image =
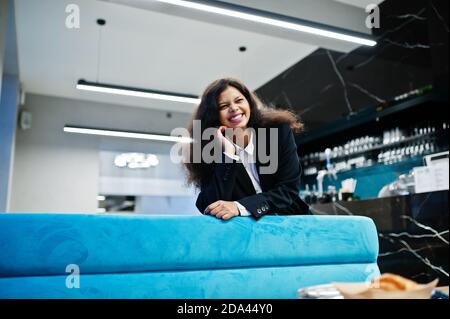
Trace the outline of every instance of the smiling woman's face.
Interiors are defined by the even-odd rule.
[[[221,124],[230,128],[241,128],[246,129],[250,116],[250,106],[247,100],[241,92],[237,89],[231,86],[229,86],[219,95],[218,102],[219,119]]]

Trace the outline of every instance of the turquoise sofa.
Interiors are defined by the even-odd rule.
[[[371,219],[357,216],[265,216],[257,221],[247,217],[238,217],[228,221],[222,221],[210,216],[159,216],[124,214],[84,214],[2,213],[0,217],[0,298],[181,298],[296,298],[297,289],[307,286],[329,283],[333,281],[364,281],[380,273],[376,263],[378,251],[377,231]]]

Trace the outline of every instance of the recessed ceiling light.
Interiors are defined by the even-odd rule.
[[[196,96],[192,95],[174,93],[161,91],[141,89],[115,85],[99,83],[85,81],[82,79],[78,81],[76,89],[103,93],[130,96],[144,98],[165,100],[169,101],[196,104],[196,105],[200,103],[201,99]]]
[[[193,140],[188,137],[184,137],[165,135],[155,134],[141,133],[122,131],[110,130],[93,128],[89,128],[70,126],[64,126],[64,132],[72,133],[93,135],[113,137],[117,137],[137,139],[160,141],[164,142],[189,143]]]
[[[342,31],[332,27],[295,18],[283,16],[260,10],[230,4],[221,2],[217,2],[212,5],[203,2],[179,0],[156,0],[165,3],[184,7],[203,11],[227,16],[278,27],[302,32],[335,39],[359,44],[369,46],[375,46],[377,42],[356,32],[346,31]]]

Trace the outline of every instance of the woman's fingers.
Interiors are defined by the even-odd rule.
[[[225,135],[225,129],[227,129],[227,127],[225,126],[220,126],[218,130],[217,131],[217,135],[220,142],[226,154],[227,153],[233,155],[235,155],[235,149],[233,144]]]
[[[224,130],[228,127],[224,126],[220,126],[218,130],[219,130],[222,135],[223,137],[224,135]]]
[[[217,135],[220,140],[223,141],[224,138],[225,140],[225,136],[224,134],[226,127],[224,126],[220,126],[217,131]]]
[[[216,214],[214,215],[218,218],[223,218],[221,217],[228,213],[230,212],[225,208],[221,208],[219,212]]]
[[[218,206],[222,204],[222,201],[218,200],[220,201],[217,201],[213,203],[208,206],[207,207],[204,212],[206,213],[211,212],[212,212],[212,210],[218,207]]]
[[[229,204],[229,202],[223,201],[216,201],[208,206],[205,210],[205,214],[208,210],[209,213],[217,218],[227,220],[235,216],[237,216],[237,214],[233,213],[232,209]]]
[[[222,219],[222,216],[226,213],[223,213],[219,215],[216,215],[217,220],[218,219]]]
[[[222,216],[222,214],[227,212],[227,210],[226,206],[222,203],[220,203],[214,208],[210,211],[210,214],[215,216],[218,217]]]
[[[227,214],[230,214],[230,212],[228,208],[224,207],[219,207],[215,209],[211,214],[215,216],[215,217],[220,219],[221,218]]]
[[[226,211],[221,212],[215,216],[220,219],[227,220],[231,219],[233,217],[238,216],[229,210],[224,210]]]
[[[219,214],[222,210],[222,208],[220,207],[218,207],[214,209],[210,212],[210,214],[215,216],[218,217],[217,214]]]

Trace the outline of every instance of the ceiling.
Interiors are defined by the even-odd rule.
[[[362,8],[366,8],[366,6],[370,4],[374,4],[378,5],[384,1],[385,0],[335,0],[335,1],[343,3],[357,7]]]
[[[111,95],[76,90],[75,86],[80,77],[87,80],[132,87],[199,95],[208,83],[217,78],[227,76],[240,78],[253,89],[260,87],[317,49],[319,44],[297,41],[251,28],[236,27],[236,25],[215,23],[202,19],[193,19],[178,13],[170,14],[166,8],[162,12],[142,9],[106,1],[82,0],[72,0],[80,9],[80,29],[68,29],[65,25],[67,3],[59,0],[15,0],[20,78],[27,93],[32,93],[163,110],[191,113],[196,105]],[[106,18],[106,24],[102,29],[94,22],[99,18]],[[239,52],[239,46],[247,46],[247,52]],[[148,3],[153,1],[140,1]]]

